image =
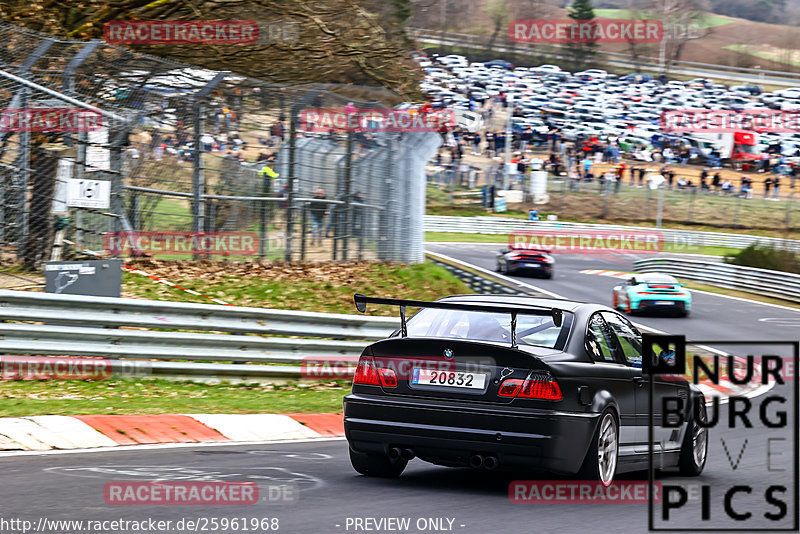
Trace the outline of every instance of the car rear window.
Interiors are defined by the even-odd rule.
[[[433,337],[511,343],[511,316],[506,313],[492,313],[456,310],[434,309],[423,309],[408,320],[407,331],[409,337]],[[572,314],[564,311],[562,326],[556,327],[551,317],[519,314],[517,318],[516,339],[518,344],[552,348],[561,348],[572,323]]]

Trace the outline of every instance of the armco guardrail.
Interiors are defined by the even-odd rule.
[[[777,271],[740,266],[731,264],[706,261],[668,258],[648,258],[634,262],[636,272],[658,272],[672,275],[678,278],[686,279],[725,288],[750,292],[796,302],[800,302],[800,275]]]
[[[550,221],[531,221],[502,217],[483,216],[471,217],[426,215],[424,226],[426,232],[471,233],[505,235],[514,231],[537,230],[555,231],[560,230],[599,230],[640,231],[645,228],[652,231],[653,227],[643,227]],[[665,243],[686,246],[709,246],[742,249],[754,243],[788,249],[800,253],[800,241],[743,234],[692,231],[660,228]]]
[[[93,297],[0,290],[0,354],[56,355],[111,358],[113,371],[134,375],[147,374],[299,378],[303,357],[358,357],[368,341],[383,338],[399,326],[396,318],[223,306],[121,298]],[[230,365],[206,362],[235,362]],[[262,337],[266,335],[288,337]]]
[[[300,365],[305,358],[350,360],[358,357],[368,342],[386,337],[399,326],[398,318],[308,312],[120,298],[98,297],[0,290],[0,354],[97,357],[110,359],[112,372],[138,376],[150,374],[214,377],[275,377],[287,379],[302,377]],[[429,254],[429,258],[444,266],[479,292],[496,293],[532,293],[501,277],[477,269],[445,256]]]
[[[372,340],[379,339],[396,328],[398,321],[389,317],[376,317],[344,314],[301,312],[289,310],[252,308],[137,299],[99,297],[0,290],[0,320],[37,321],[53,324],[79,324],[83,326],[116,327],[122,326],[155,329],[193,330],[293,336]]]

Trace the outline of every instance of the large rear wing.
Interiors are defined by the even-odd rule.
[[[563,321],[563,313],[561,309],[555,308],[543,308],[539,309],[462,303],[422,301],[414,300],[369,297],[362,294],[354,294],[354,305],[359,312],[365,313],[367,303],[376,304],[400,306],[401,332],[402,337],[407,337],[406,314],[406,307],[448,309],[492,313],[508,313],[511,317],[511,343],[513,348],[517,348],[516,337],[516,331],[517,315],[530,315],[551,317],[555,326],[560,327]]]

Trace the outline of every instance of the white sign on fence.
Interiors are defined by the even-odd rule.
[[[110,205],[110,181],[104,180],[78,179],[69,179],[67,186],[67,206],[71,207],[108,209]]]
[[[110,150],[107,148],[109,139],[108,129],[104,127],[95,131],[90,131],[87,133],[86,164],[86,172],[102,171],[106,171],[110,170]]]

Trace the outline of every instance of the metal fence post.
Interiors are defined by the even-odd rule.
[[[348,261],[349,245],[349,237],[352,233],[354,220],[352,210],[353,210],[352,201],[352,166],[353,144],[353,133],[348,130],[346,143],[345,164],[344,170],[345,174],[345,182],[344,201],[345,199],[344,227],[345,233],[343,237],[342,250],[342,257],[344,261]]]
[[[193,106],[193,131],[194,135],[193,154],[193,175],[192,179],[193,195],[192,203],[193,221],[193,232],[200,232],[205,231],[205,201],[204,196],[205,192],[204,159],[203,155],[204,149],[202,142],[204,122],[202,115],[204,112],[204,107],[200,101],[196,101]]]
[[[114,131],[110,129],[111,140],[110,151],[111,193],[111,211],[117,216],[113,220],[113,231],[116,233],[120,232],[122,224],[122,219],[125,217],[123,193],[124,195],[122,171],[122,147],[125,143],[126,131],[122,129]]]
[[[300,257],[300,261],[305,261],[306,250],[307,244],[307,218],[308,206],[307,202],[303,201],[301,203],[301,242]]]
[[[296,142],[298,116],[301,108],[297,105],[292,105],[290,109],[289,148],[288,174],[287,181],[287,209],[285,256],[285,261],[292,262],[292,245],[294,226],[293,222],[295,206],[294,194],[295,184]]]
[[[377,255],[379,260],[385,260],[389,259],[388,254],[389,246],[389,220],[391,200],[390,186],[392,179],[394,141],[390,135],[387,138],[386,152],[385,175],[383,179],[381,195],[384,201],[382,210],[378,212],[378,232]]]
[[[19,191],[17,201],[18,208],[17,211],[17,257],[19,261],[24,261],[26,254],[27,242],[29,231],[28,225],[29,219],[29,215],[27,199],[30,167],[30,163],[31,135],[29,131],[24,131],[19,134],[20,143],[17,162]],[[30,90],[26,87],[22,87],[18,93],[21,108],[28,108]]]
[[[267,255],[268,251],[269,214],[270,205],[268,201],[262,201],[260,204],[259,216],[260,214],[259,245],[259,257],[263,258]],[[265,172],[262,179],[262,196],[267,199],[270,195],[270,179]]]

